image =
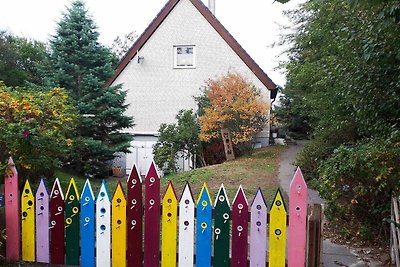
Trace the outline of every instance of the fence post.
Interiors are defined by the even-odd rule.
[[[399,224],[398,226],[399,220],[399,213],[398,200],[397,196],[393,196],[392,198],[391,209],[391,225],[390,223],[391,231],[391,257],[392,263],[396,263],[396,267],[400,267],[399,250],[399,241],[400,243],[399,236]]]
[[[311,209],[311,214],[308,221],[308,262],[307,267],[317,267],[322,266],[322,226],[323,214],[321,204],[314,204]]]

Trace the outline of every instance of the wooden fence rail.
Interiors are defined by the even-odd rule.
[[[154,164],[151,165],[143,184],[135,165],[127,181],[127,194],[119,182],[113,194],[109,194],[105,180],[103,181],[96,198],[88,179],[80,195],[73,179],[71,179],[65,197],[58,179],[54,182],[50,195],[42,179],[34,196],[27,180],[19,199],[18,184],[18,175],[11,158],[5,181],[6,239],[6,258],[10,260],[86,266],[123,266],[167,267],[174,266],[189,267],[230,266],[234,267],[261,266],[286,266],[295,267],[306,266],[306,251],[310,256],[310,244],[307,250],[307,186],[299,168],[295,173],[290,188],[290,204],[288,210],[280,190],[277,191],[269,211],[261,189],[257,190],[252,202],[248,204],[244,189],[240,186],[232,202],[229,202],[224,186],[221,185],[214,203],[205,182],[196,201],[193,196],[189,184],[186,185],[179,199],[170,181],[164,195],[160,197],[160,180]]]

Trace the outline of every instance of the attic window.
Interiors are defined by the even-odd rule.
[[[174,46],[174,68],[195,68],[195,46],[193,45],[184,45],[180,46]]]

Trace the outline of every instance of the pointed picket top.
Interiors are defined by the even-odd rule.
[[[46,185],[43,176],[40,180],[40,182],[35,195],[36,199],[38,196],[39,198],[44,196],[43,194],[46,194],[49,195],[48,189]],[[44,193],[42,194],[39,193]]]
[[[163,203],[167,198],[171,198],[174,202],[174,200],[178,202],[175,190],[171,181],[169,181],[163,197]]]
[[[121,181],[118,181],[116,188],[113,194],[112,199],[113,200],[119,197],[124,200],[126,200],[124,191],[122,186]]]
[[[199,195],[198,200],[197,198],[196,204],[199,205],[200,201],[200,200],[204,201],[209,202],[210,205],[212,205],[212,201],[211,198],[206,182],[204,182],[200,192]],[[204,202],[201,204],[206,203]]]
[[[57,177],[53,184],[52,190],[50,196],[52,198],[62,198],[60,199],[64,200],[64,197],[62,189],[58,178]]]
[[[8,175],[12,175],[15,176],[18,175],[17,169],[16,169],[14,161],[13,161],[12,157],[9,157],[8,164],[8,169],[12,171],[12,174],[11,173]]]
[[[135,186],[137,184],[141,184],[142,182],[141,176],[139,174],[138,170],[136,166],[136,164],[134,164],[130,173],[127,179],[127,184],[130,186]],[[133,182],[134,181],[136,182]]]
[[[260,188],[258,188],[254,197],[251,204],[251,215],[250,224],[251,222],[250,231],[250,243],[249,241],[250,249],[250,266],[265,266],[266,259],[267,243],[267,206],[262,192]]]
[[[22,254],[22,260],[31,262],[35,261],[35,211],[34,198],[29,181],[27,178],[21,195],[21,212],[22,218],[21,216],[22,222],[21,230]]]
[[[278,189],[273,201],[273,203],[270,212],[270,217],[269,240],[269,262],[277,265],[275,266],[285,266],[286,248],[286,222],[287,214],[285,205],[280,189]]]
[[[287,212],[286,205],[283,199],[282,192],[281,194],[280,188],[278,188],[271,206],[271,211],[278,209],[280,209],[279,210],[283,208],[284,211]]]
[[[149,184],[149,185],[153,184],[158,180],[154,180],[150,178],[152,177],[159,180],[160,175],[158,173],[155,162],[153,160],[149,167],[148,171],[146,175],[145,184]],[[151,179],[146,179],[149,178]]]
[[[230,266],[229,258],[230,246],[230,206],[229,202],[225,188],[222,183],[217,194],[215,201],[214,216],[214,266],[226,267]]]
[[[50,263],[49,249],[50,251],[49,244],[49,193],[43,178],[41,178],[35,197],[36,203],[36,252],[37,262],[46,263]]]
[[[215,200],[214,207],[215,207],[219,204],[224,204],[230,207],[230,204],[227,195],[226,190],[223,184],[222,183],[219,189]]]
[[[31,189],[31,186],[28,179],[26,179],[23,190],[22,195],[22,197],[33,198],[33,193]]]
[[[194,203],[194,199],[193,195],[192,190],[189,183],[187,181],[182,192],[181,196],[179,200],[179,205],[189,205],[191,203],[195,204]]]
[[[110,198],[106,184],[105,180],[103,179],[99,190],[98,193],[96,201],[97,202],[105,200],[109,202],[110,202]]]
[[[195,214],[194,199],[189,183],[187,182],[181,195],[179,202],[179,251],[178,256],[179,254],[179,266],[192,266],[194,258],[194,244]]]
[[[260,187],[259,186],[254,197],[251,203],[251,207],[258,205],[256,204],[262,205],[262,207],[268,208],[266,203],[265,198]]]
[[[240,185],[233,200],[232,205],[237,204],[239,205],[241,202],[244,206],[245,204],[248,208],[248,202],[243,189],[242,185]],[[241,209],[242,209],[241,206],[238,208]]]
[[[81,195],[81,203],[84,204],[90,201],[94,201],[95,199],[93,191],[91,185],[89,181],[89,179],[86,179]]]
[[[301,171],[299,167],[298,167],[290,185],[289,196],[290,196],[289,211],[289,229],[288,262],[289,266],[295,266],[304,265],[305,263],[307,231],[307,207],[308,189]]]
[[[237,192],[232,204],[232,210],[231,214],[232,220],[232,248],[231,267],[243,267],[247,266],[248,237],[248,204],[242,185],[240,185]]]
[[[80,198],[79,197],[78,191],[74,178],[71,178],[70,181],[67,191],[66,196],[66,200],[67,200],[69,204],[69,202],[75,200],[75,197],[78,202]],[[72,196],[74,197],[71,197]]]
[[[291,193],[293,191],[297,193],[298,194],[302,193],[305,194],[307,193],[308,189],[307,185],[305,181],[301,170],[299,166],[296,171],[290,184],[290,189]]]

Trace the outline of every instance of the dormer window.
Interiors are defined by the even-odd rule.
[[[195,46],[193,45],[181,45],[177,46],[174,46],[174,68],[195,68]]]

